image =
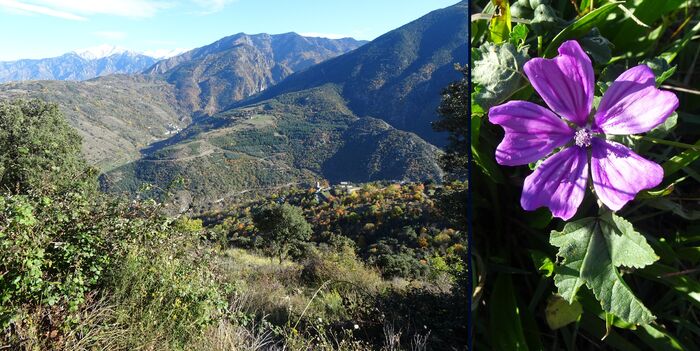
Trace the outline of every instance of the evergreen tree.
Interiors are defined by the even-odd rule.
[[[271,205],[262,209],[253,215],[253,220],[256,226],[261,231],[262,236],[270,251],[276,255],[281,263],[292,246],[298,243],[309,240],[312,232],[311,226],[305,219],[301,208],[284,203]]]
[[[433,123],[433,128],[437,131],[449,133],[448,138],[448,144],[445,148],[445,153],[440,157],[441,166],[448,176],[457,179],[465,179],[467,172],[467,149],[468,147],[467,138],[469,118],[469,109],[470,97],[468,91],[468,74],[466,66],[458,66],[455,68],[464,74],[463,79],[454,82],[448,85],[443,91],[441,103],[438,110],[441,116],[439,120]]]

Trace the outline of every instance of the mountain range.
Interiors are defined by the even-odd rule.
[[[88,160],[105,171],[140,158],[140,149],[172,135],[192,122],[192,117],[205,114],[199,106],[206,106],[209,113],[218,112],[219,106],[232,103],[258,92],[262,84],[273,84],[293,72],[357,47],[363,43],[352,39],[338,39],[306,38],[294,33],[277,35],[252,35],[238,34],[151,65],[141,73],[128,75],[111,75],[80,82],[52,80],[12,82],[0,85],[0,98],[37,98],[57,103],[70,122],[83,136],[83,150]],[[100,59],[113,58],[114,54]]]
[[[23,82],[0,85],[0,97],[38,97],[56,102],[83,136],[85,155],[103,169],[102,184],[105,190],[133,194],[148,183],[163,194],[182,176],[186,185],[177,189],[175,199],[181,210],[209,208],[223,202],[297,183],[312,184],[317,180],[362,182],[376,180],[440,180],[442,175],[435,158],[446,137],[432,131],[431,124],[436,118],[442,89],[460,76],[453,65],[466,62],[468,30],[467,0],[453,6],[435,11],[367,43],[349,39],[328,39],[304,37],[294,33],[276,35],[239,33],[213,43],[155,63],[138,74],[112,75],[81,82]]]
[[[367,42],[350,39],[333,39],[305,37],[295,33],[289,33],[274,35],[264,34],[250,35],[240,33],[219,40],[211,44],[159,62],[144,73],[162,77],[176,87],[178,98],[193,111],[211,115],[242,99],[265,90],[281,81],[292,73],[302,70],[328,59],[355,49]]]
[[[113,46],[103,45],[97,47],[73,51],[57,57],[38,59],[28,59],[0,62],[0,83],[15,81],[40,80],[69,80],[74,81],[85,80],[105,75],[123,73],[121,74],[140,73],[165,57],[155,57]],[[178,50],[164,55],[170,55],[179,54]]]

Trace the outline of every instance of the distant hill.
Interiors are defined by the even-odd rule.
[[[257,96],[241,102],[238,106],[265,100],[287,92],[299,91],[332,83],[340,87],[342,97],[348,101],[349,108],[358,116],[370,115],[384,120],[396,128],[413,132],[433,143],[440,145],[444,143],[444,138],[433,131],[430,123],[437,118],[436,110],[439,104],[441,91],[449,82],[459,79],[459,73],[454,70],[454,63],[466,64],[469,20],[467,15],[468,1],[463,1],[450,7],[434,11],[408,24],[389,32],[349,53],[327,61],[295,74],[276,85],[267,89]]]
[[[0,62],[0,83],[14,81],[41,80],[70,80],[74,81],[85,80],[105,75],[122,73],[124,74],[140,72],[156,63],[159,59],[138,53],[111,47],[113,48],[97,48],[101,50],[82,50],[78,52],[70,52],[58,57],[39,59],[26,59],[14,61]]]
[[[109,172],[102,178],[104,188],[110,191],[134,193],[145,184],[154,184],[156,189],[168,189],[181,176],[187,185],[175,193],[181,210],[210,208],[240,198],[302,183],[313,184],[317,180],[346,181],[361,182],[388,179],[399,180],[414,180],[441,179],[442,173],[436,162],[437,149],[414,134],[397,130],[381,120],[368,117],[359,118],[347,108],[335,85],[328,85],[304,91],[286,94],[252,105],[227,111],[196,122],[171,140],[161,143],[142,159]]]
[[[51,102],[57,103],[71,125],[79,131],[83,138],[83,148],[84,154],[89,162],[103,169],[109,169],[140,157],[140,149],[154,142],[168,137],[190,123],[190,112],[178,105],[173,86],[158,78],[136,75],[112,75],[81,82],[57,81],[35,81],[0,84],[0,98],[36,98]]]
[[[251,35],[240,33],[219,40],[211,44],[159,62],[144,72],[147,74],[160,76],[176,86],[178,99],[192,110],[201,114],[211,115],[224,109],[234,103],[269,88],[293,73],[307,68],[315,64],[355,49],[365,43],[351,38],[333,39],[306,37],[293,33],[280,34],[276,35],[262,34]]]

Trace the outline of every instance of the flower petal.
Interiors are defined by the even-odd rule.
[[[537,161],[550,153],[554,148],[562,146],[572,139],[574,132],[565,122],[548,109],[527,101],[511,101],[501,105],[492,107],[489,111],[489,122],[503,126],[505,133],[504,138],[497,148],[496,153],[496,160],[499,164],[511,166],[522,165]]]
[[[620,209],[629,201],[633,199],[639,191],[657,186],[663,179],[664,172],[661,166],[638,155],[625,146],[616,142],[595,138],[592,143],[591,162],[591,172],[594,188],[599,199],[609,208],[615,211]]]
[[[607,134],[625,135],[646,132],[663,123],[673,112],[678,107],[679,101],[674,93],[657,89],[655,85],[655,79],[653,71],[647,65],[639,65],[626,71],[617,78],[603,96],[595,117],[595,128]]]
[[[585,126],[592,106],[594,91],[594,73],[590,59],[576,41],[571,40],[563,43],[559,48],[559,56],[552,59],[533,58],[524,65],[524,71],[534,88],[553,111],[580,126]]]
[[[583,148],[573,146],[559,152],[544,161],[534,172],[525,179],[521,201],[521,206],[526,210],[531,211],[543,206],[548,207],[554,216],[567,220],[574,216],[584,197],[588,173],[587,151]]]

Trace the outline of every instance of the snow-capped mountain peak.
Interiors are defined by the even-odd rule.
[[[189,49],[178,48],[174,49],[162,49],[148,50],[143,52],[130,50],[122,47],[105,44],[98,46],[72,51],[77,55],[86,60],[93,60],[107,57],[118,54],[128,53],[134,55],[143,55],[158,59],[164,59],[179,55],[189,50]]]
[[[81,57],[85,59],[91,60],[98,59],[111,56],[117,54],[122,54],[130,50],[120,47],[105,44],[93,47],[84,49],[75,50],[74,53]]]
[[[179,55],[185,52],[189,51],[189,49],[178,48],[174,49],[164,49],[148,50],[143,52],[144,55],[152,57],[158,59],[165,59]]]

